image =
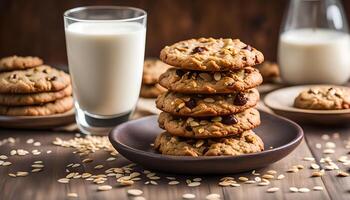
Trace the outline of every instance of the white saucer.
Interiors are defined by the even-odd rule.
[[[284,116],[298,122],[309,122],[323,124],[335,124],[350,123],[350,109],[336,110],[319,110],[301,109],[293,107],[294,100],[301,91],[311,88],[312,87],[323,86],[325,85],[303,85],[301,86],[296,86],[279,89],[267,94],[264,100],[264,103],[277,114]],[[344,87],[342,86],[334,86],[337,87]]]

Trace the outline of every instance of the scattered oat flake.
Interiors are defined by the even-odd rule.
[[[258,183],[258,186],[266,186],[270,184],[270,182],[262,182]]]
[[[342,177],[348,177],[349,175],[349,173],[342,171],[338,171],[338,172],[337,176]]]
[[[320,137],[324,140],[329,140],[330,138],[331,137],[327,134],[324,134]]]
[[[283,174],[281,174],[277,176],[277,180],[281,180],[285,178],[285,175]]]
[[[333,149],[324,149],[323,153],[326,154],[331,154],[335,153],[335,150]]]
[[[98,190],[101,191],[107,191],[112,189],[112,186],[108,185],[100,185],[102,186],[98,186]]]
[[[215,193],[210,193],[212,194],[208,194],[206,197],[207,200],[216,200],[220,199],[220,195]]]
[[[16,171],[16,176],[19,177],[23,177],[29,175],[29,173],[24,171],[18,171],[17,173]]]
[[[73,198],[77,198],[78,196],[78,194],[76,193],[69,192],[71,193],[67,193],[67,197]]]
[[[305,193],[310,192],[310,189],[306,188],[300,188],[299,187],[298,192]]]
[[[318,164],[314,163],[312,163],[310,167],[312,169],[320,169],[320,166]]]
[[[277,171],[273,170],[269,170],[265,173],[272,175],[277,174]]]
[[[237,179],[243,182],[250,180],[246,177],[240,177]]]
[[[182,197],[182,198],[187,199],[194,199],[196,196],[195,195],[190,193],[185,193],[187,194],[183,194]]]
[[[315,186],[314,185],[313,190],[317,191],[321,191],[325,189],[321,186]]]
[[[49,154],[53,152],[51,150],[47,150],[46,153]]]
[[[179,181],[171,181],[167,183],[170,185],[175,185],[179,184]]]
[[[135,196],[139,196],[143,194],[143,191],[138,189],[130,189],[126,192],[130,195]]]
[[[31,139],[27,139],[26,143],[28,144],[32,144],[34,141],[34,139],[30,138]]]
[[[157,182],[152,180],[151,182],[150,180],[150,184],[154,185],[158,185],[158,183]]]
[[[59,181],[57,182],[62,183],[69,183],[70,179],[66,178],[62,178],[57,180]]]
[[[240,187],[240,184],[236,183],[232,183],[231,186],[234,187]]]
[[[196,187],[200,185],[202,183],[198,182],[192,182],[187,185],[190,187]]]
[[[114,157],[110,157],[105,160],[107,161],[113,161],[117,159]]]
[[[16,177],[16,175],[12,173],[7,174],[11,177]]]
[[[313,157],[304,157],[303,160],[308,161],[314,161],[316,159]]]
[[[39,142],[35,142],[34,141],[33,146],[41,146],[41,143]]]
[[[198,182],[202,181],[202,178],[195,178],[192,180]]]
[[[294,192],[298,192],[299,190],[299,189],[295,187],[291,187],[290,186],[289,191]]]
[[[4,155],[0,155],[0,159],[4,160],[8,159],[8,156]]]
[[[278,191],[280,189],[277,187],[271,187],[273,188],[268,188],[266,191],[269,193],[273,193]]]
[[[8,161],[4,161],[6,162],[3,162],[2,166],[8,166],[12,164],[12,163]]]
[[[42,168],[34,168],[36,169],[32,169],[31,172],[33,172],[33,173],[42,171]]]

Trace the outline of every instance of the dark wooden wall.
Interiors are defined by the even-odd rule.
[[[251,44],[257,48],[262,50],[267,60],[275,60],[278,34],[280,25],[284,11],[288,2],[287,0],[0,0],[0,56],[5,56],[14,54],[23,55],[37,55],[44,58],[47,63],[63,65],[66,64],[66,57],[64,31],[62,14],[67,9],[79,6],[90,5],[125,5],[139,7],[145,9],[148,13],[148,24],[146,56],[158,56],[160,50],[164,45],[188,38],[194,38],[203,36],[240,38],[244,41]],[[345,7],[350,13],[350,1],[344,1]]]

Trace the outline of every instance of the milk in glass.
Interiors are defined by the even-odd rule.
[[[317,83],[326,83],[341,84],[347,81],[350,76],[350,36],[346,33],[331,30],[306,28],[308,29],[299,29],[287,31],[282,34],[279,39],[278,58],[282,77],[285,82],[292,84]]]
[[[89,114],[100,116],[112,116],[132,111],[138,99],[143,67],[145,42],[146,28],[141,24],[134,22],[93,21],[91,22],[78,22],[68,25],[65,30],[69,68],[71,75],[73,84],[74,96],[79,105],[80,109]]]

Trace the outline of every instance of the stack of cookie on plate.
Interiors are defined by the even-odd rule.
[[[158,84],[158,80],[159,76],[167,70],[170,66],[164,63],[157,59],[146,59],[144,63],[143,73],[141,90],[140,95],[141,97],[146,98],[157,98],[157,96],[166,91],[166,89]]]
[[[71,110],[73,106],[72,89],[69,75],[64,72],[43,64],[42,58],[34,57],[25,57],[13,56],[0,59],[0,115],[17,116],[38,116],[58,114]]]
[[[260,124],[260,116],[258,110],[254,108],[259,100],[259,94],[256,87],[262,83],[262,77],[257,69],[251,67],[263,62],[264,58],[262,53],[237,39],[223,39],[201,38],[182,41],[166,47],[161,52],[160,57],[163,62],[173,66],[160,76],[159,83],[169,91],[159,96],[156,102],[157,108],[163,111],[160,115],[158,120],[160,128],[167,130],[158,136],[154,144],[156,149],[163,154],[182,156],[208,156],[237,155],[262,151],[264,147],[261,138],[251,130]]]

